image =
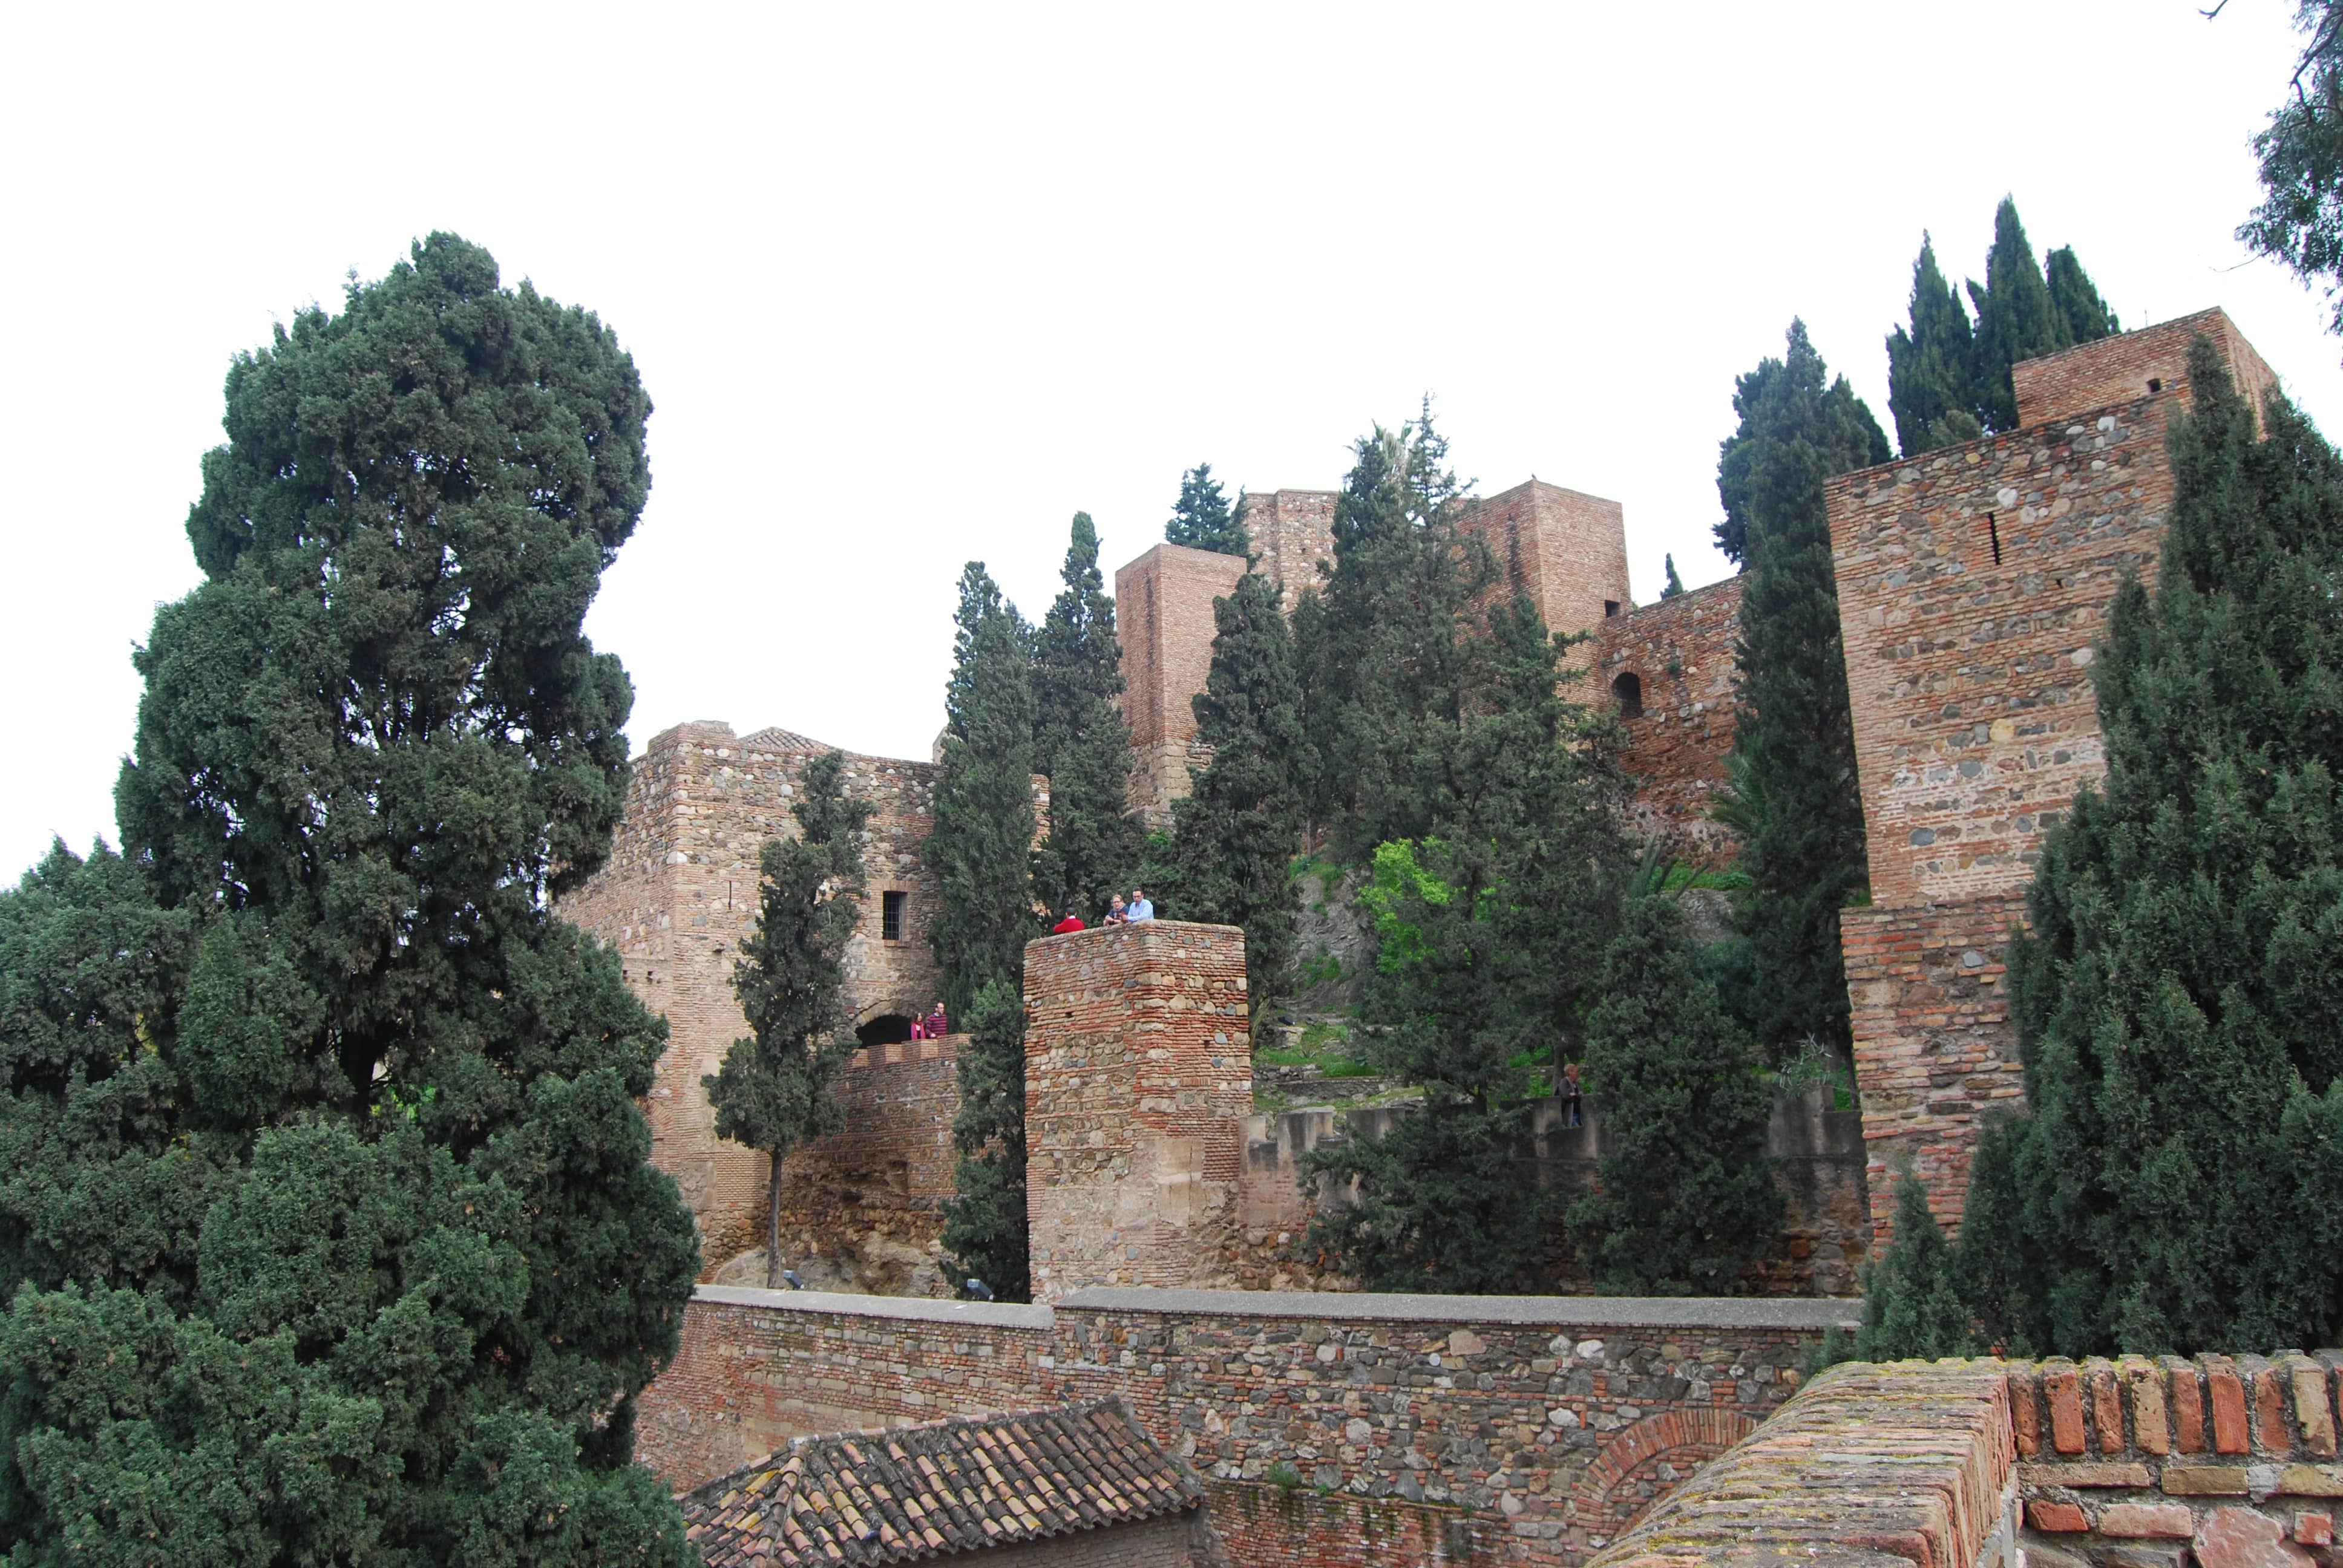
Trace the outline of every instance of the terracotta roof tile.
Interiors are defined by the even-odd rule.
[[[994,1419],[960,1420],[885,1432],[810,1437],[684,1495],[688,1533],[711,1568],[805,1568],[816,1563],[850,1568],[891,1563],[1149,1519],[1197,1507],[1202,1495],[1180,1467],[1140,1430],[1119,1401],[1111,1400]]]

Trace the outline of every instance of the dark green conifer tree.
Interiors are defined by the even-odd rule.
[[[1740,1293],[1745,1269],[1772,1249],[1780,1231],[1785,1201],[1765,1151],[1773,1100],[1771,1074],[1752,1039],[1725,1013],[1711,985],[1697,977],[1678,901],[1648,884],[1624,900],[1615,931],[1605,950],[1586,1029],[1583,1080],[1605,1139],[1596,1189],[1570,1206],[1567,1230],[1599,1291],[1634,1295]]]
[[[2227,1351],[2329,1342],[2343,1325],[2343,943],[2336,935],[2343,898],[2343,626],[2334,587],[2343,577],[2343,458],[2279,396],[2264,406],[2265,440],[2209,345],[2198,343],[2188,361],[2194,407],[2168,437],[2176,484],[2154,598],[2136,580],[2119,591],[2093,671],[2108,766],[2101,789],[2083,791],[2047,838],[2028,898],[2032,933],[2013,942],[2010,976],[2029,1113],[1989,1132],[1977,1161],[1959,1251],[1988,1338],[2058,1354]]]
[[[1956,291],[1941,272],[1929,236],[1924,233],[1923,247],[1915,264],[1908,327],[1897,327],[1886,340],[1889,361],[1889,405],[1902,452],[1906,457],[1975,438],[1984,430],[1976,413],[1977,393],[1972,327]]]
[[[1104,592],[1097,533],[1088,513],[1076,513],[1061,576],[1063,584],[1035,638],[1036,750],[1051,784],[1048,832],[1032,865],[1034,892],[1052,912],[1075,908],[1095,921],[1116,889],[1129,886],[1143,853],[1143,829],[1130,806],[1131,749],[1117,698],[1124,689],[1112,598]]]
[[[116,799],[127,854],[55,852],[0,903],[0,1549],[23,1563],[690,1562],[676,1504],[630,1457],[633,1400],[671,1353],[698,1261],[690,1221],[670,1180],[652,1169],[641,1111],[666,1030],[628,991],[615,955],[548,911],[603,860],[626,785],[628,680],[579,630],[603,570],[635,528],[647,494],[646,398],[630,359],[594,316],[500,285],[485,250],[435,234],[378,284],[351,286],[337,315],[312,306],[228,372],[225,445],[209,453],[187,529],[205,580],[158,615],[136,663],[147,686]]]
[[[1824,490],[1830,476],[1889,459],[1885,435],[1843,377],[1831,381],[1801,322],[1792,323],[1785,358],[1765,360],[1736,383],[1737,431],[1722,447],[1718,485],[1726,517],[1716,529],[1721,546],[1745,568],[1739,645],[1735,751],[1765,808],[1742,853],[1754,887],[1743,918],[1758,986],[1750,993],[1748,1022],[1770,1050],[1787,1054],[1810,1037],[1845,1052],[1850,1046],[1837,911],[1867,887],[1864,831]]]
[[[1987,260],[1986,284],[1966,284],[1976,307],[1975,370],[1978,413],[1986,428],[1996,432],[2016,429],[2018,418],[2011,367],[2019,362],[2052,353],[2073,343],[2066,319],[2052,295],[2011,198],[2006,196],[1996,213],[1994,241]],[[2070,296],[2080,307],[2082,297],[2070,286]],[[2080,266],[2074,266],[2073,276],[2081,278]]]
[[[1664,600],[1680,595],[1685,590],[1676,569],[1674,566],[1672,553],[1664,557],[1664,582],[1659,597]]]
[[[934,796],[934,823],[921,854],[939,879],[940,898],[930,939],[944,976],[946,1006],[971,1038],[956,1064],[963,1104],[955,1121],[955,1199],[947,1204],[944,1245],[957,1261],[1006,1300],[1024,1300],[1029,1288],[1024,1202],[1022,962],[1025,944],[1040,932],[1031,882],[1035,705],[1031,635],[980,563],[970,562],[960,580],[954,668],[948,688],[941,776]]]
[[[1212,763],[1192,774],[1192,791],[1174,805],[1174,869],[1168,908],[1178,918],[1242,926],[1245,931],[1249,996],[1256,1020],[1282,996],[1294,957],[1296,896],[1290,866],[1301,849],[1304,813],[1296,774],[1308,769],[1292,639],[1274,582],[1247,572],[1231,595],[1215,600],[1216,634],[1206,689],[1192,699],[1200,741],[1213,749]]]
[[[1817,1367],[1847,1359],[1869,1362],[1976,1356],[1986,1352],[1976,1338],[1975,1316],[1963,1292],[1960,1263],[1929,1206],[1925,1184],[1907,1169],[1896,1180],[1896,1241],[1863,1274],[1864,1309],[1857,1332],[1850,1340],[1835,1328],[1827,1332],[1815,1361]]]
[[[734,1041],[719,1072],[701,1079],[716,1113],[716,1133],[769,1154],[767,1286],[780,1285],[780,1219],[784,1160],[798,1145],[844,1128],[846,1113],[835,1080],[855,1041],[843,1025],[844,951],[860,919],[863,870],[860,839],[873,808],[846,792],[843,753],[830,751],[807,765],[793,810],[801,836],[769,841],[761,850],[759,914],[756,930],[742,942],[732,981],[753,1036]]]
[[[2106,304],[2070,246],[2051,251],[2046,258],[2046,284],[2067,347],[2095,341],[2121,331],[2116,314]]]
[[[987,982],[1004,976],[1021,987],[1023,948],[1040,930],[1033,906],[1031,849],[1036,823],[1031,779],[1036,770],[1034,678],[1030,632],[980,562],[970,562],[960,578],[953,669],[948,684],[940,777],[935,791],[933,825],[921,857],[939,879],[940,908],[930,925],[930,944],[944,974],[945,1001],[952,1016],[963,1014]]]
[[[1251,542],[1244,522],[1245,505],[1242,494],[1232,506],[1219,482],[1212,477],[1210,464],[1201,464],[1184,474],[1172,517],[1166,525],[1165,538],[1170,543],[1243,557],[1251,555]]]

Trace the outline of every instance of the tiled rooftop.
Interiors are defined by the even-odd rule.
[[[997,1418],[960,1420],[882,1432],[809,1438],[684,1496],[688,1533],[711,1568],[781,1568],[893,1563],[1153,1518],[1196,1507],[1202,1495],[1172,1459],[1136,1426],[1119,1402],[1111,1400]]]

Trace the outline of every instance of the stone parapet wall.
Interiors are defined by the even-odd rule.
[[[1242,934],[1237,928],[1152,920],[1042,939],[1027,946],[1025,964],[1027,1199],[1034,1296],[1051,1301],[1089,1284],[1233,1284],[1233,1259],[1240,1244],[1241,1123],[1252,1108],[1252,1067]]]
[[[1273,1554],[1312,1539],[1312,1561],[1381,1566],[1396,1543],[1441,1543],[1493,1561],[1574,1564],[1694,1469],[1752,1430],[1796,1388],[1796,1367],[1851,1306],[1839,1302],[1446,1297],[1128,1290],[1085,1291],[1045,1308],[702,1288],[686,1312],[682,1352],[640,1403],[641,1459],[678,1487],[723,1473],[798,1436],[1112,1396],[1125,1400],[1153,1439],[1197,1468],[1215,1502],[1248,1509],[1232,1535]],[[1288,1477],[1320,1498],[1269,1496]],[[1305,1528],[1335,1515],[1346,1523],[1341,1535]],[[1248,1548],[1239,1563],[1285,1561]]]
[[[1698,866],[1727,863],[1739,849],[1739,836],[1707,815],[1713,796],[1725,784],[1725,760],[1735,739],[1735,652],[1743,584],[1736,577],[1622,614],[1596,626],[1592,677],[1580,699],[1619,709],[1621,678],[1633,676],[1642,706],[1639,716],[1619,709],[1624,742],[1620,761],[1636,783],[1628,813],[1640,832],[1662,839],[1676,855]]]
[[[2223,311],[2216,307],[2015,365],[2012,373],[2021,427],[2070,418],[2187,384],[2189,348],[2199,336],[2210,340],[2237,386],[2258,410],[2268,390],[2276,384],[2276,376]]]

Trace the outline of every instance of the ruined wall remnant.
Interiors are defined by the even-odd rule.
[[[804,767],[830,748],[779,729],[738,737],[722,722],[681,724],[655,737],[635,763],[608,861],[583,888],[561,900],[556,912],[617,948],[627,981],[651,1011],[668,1018],[671,1035],[648,1102],[655,1164],[676,1178],[700,1227],[704,1266],[710,1272],[762,1241],[768,1162],[761,1153],[717,1138],[701,1077],[715,1072],[733,1042],[749,1032],[730,984],[740,940],[755,929],[762,844],[799,833],[791,809]],[[938,892],[918,853],[930,828],[934,765],[850,754],[845,786],[876,807],[863,848],[867,887],[860,922],[846,950],[847,1001],[857,1024],[880,1026],[920,1013],[940,992],[940,976],[925,936]],[[886,893],[899,895],[900,936],[886,933]]]
[[[1595,628],[1594,652],[1584,687],[1570,695],[1579,701],[1609,705],[1618,717],[1624,741],[1620,761],[1637,786],[1627,808],[1635,829],[1665,843],[1674,854],[1694,865],[1715,866],[1728,862],[1738,848],[1738,835],[1707,815],[1714,798],[1726,781],[1725,761],[1735,738],[1735,646],[1739,638],[1742,582],[1738,576],[1621,614]]]
[[[1232,1257],[1242,1235],[1240,1191],[1242,1121],[1252,1111],[1252,1070],[1242,934],[1236,928],[1155,920],[1042,939],[1028,945],[1025,966],[1027,1200],[1034,1299],[1051,1302],[1084,1286],[1113,1284],[1198,1285],[1233,1282]]]
[[[1152,1440],[1194,1466],[1239,1563],[1329,1563],[1383,1568],[1410,1542],[1477,1562],[1574,1565],[1784,1403],[1825,1329],[1847,1315],[1843,1303],[1091,1290],[1049,1307],[915,1302],[703,1286],[687,1311],[680,1354],[640,1401],[639,1456],[673,1486],[725,1473],[797,1436],[1109,1397],[1123,1399]],[[1282,1465],[1313,1496],[1300,1508],[1271,1484]]]
[[[2152,581],[2174,485],[2166,443],[2172,419],[2187,406],[2186,353],[2197,335],[2208,336],[2246,387],[2268,386],[2270,373],[2218,310],[2088,345],[2016,367],[2026,427],[1835,477],[1826,487],[1865,824],[1872,903],[1840,916],[1870,1161],[1870,1197],[1883,1240],[1893,1219],[1892,1167],[1910,1160],[1943,1221],[1958,1224],[1981,1114],[2022,1091],[2003,980],[2003,960],[2046,834],[2107,766],[2090,668],[2117,590],[2131,576]]]

